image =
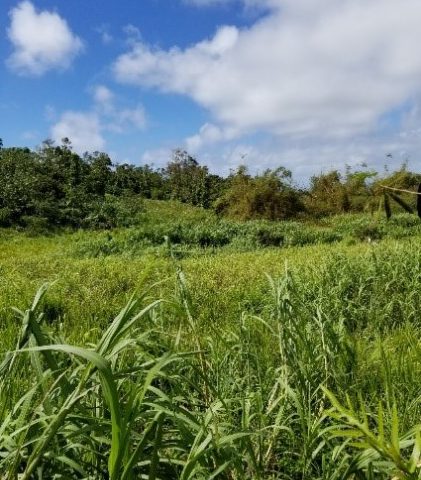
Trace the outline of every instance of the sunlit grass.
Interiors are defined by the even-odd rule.
[[[347,479],[420,479],[418,426],[421,416],[421,356],[419,308],[421,301],[421,239],[416,222],[407,226],[413,235],[402,235],[405,215],[394,224],[378,224],[386,233],[376,241],[350,235],[351,225],[370,223],[360,215],[347,222],[340,217],[312,229],[331,229],[345,238],[334,243],[321,241],[301,246],[253,247],[253,243],[236,240],[220,247],[202,247],[196,243],[141,242],[134,228],[109,232],[76,232],[47,237],[5,232],[0,235],[0,343],[4,361],[1,372],[0,441],[0,472],[6,478],[106,478]],[[148,221],[161,215],[164,227],[176,212],[157,202]],[[112,237],[118,246],[115,251],[92,254],[99,244],[109,242]],[[33,303],[34,294],[45,281],[54,283]],[[195,215],[210,222],[204,211],[186,211],[186,223]],[[300,224],[281,226],[299,236]],[[257,224],[244,227],[253,232]]]

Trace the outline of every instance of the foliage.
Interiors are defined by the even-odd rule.
[[[37,186],[35,171],[36,166],[33,153],[28,149],[21,149],[14,148],[10,149],[0,149],[1,158],[0,165],[0,220],[2,226],[8,226],[14,223],[23,215],[27,215],[32,213],[34,207],[31,194]]]
[[[336,170],[313,176],[307,190],[298,189],[293,183],[291,172],[283,167],[252,175],[245,166],[240,166],[226,178],[210,173],[207,166],[203,166],[185,150],[176,149],[166,167],[155,169],[148,165],[113,164],[107,153],[98,152],[86,153],[82,156],[74,152],[69,139],[63,138],[61,146],[55,146],[52,141],[45,141],[38,150],[32,151],[26,148],[0,148],[0,227],[26,227],[36,233],[65,227],[76,228],[114,228],[119,225],[137,225],[137,215],[122,218],[124,209],[117,213],[122,198],[126,204],[136,197],[147,199],[172,200],[208,209],[234,220],[263,220],[276,221],[296,218],[316,220],[330,215],[368,211],[373,214],[382,205],[387,208],[390,196],[394,200],[389,213],[403,207],[408,212],[415,210],[415,199],[413,195],[388,190],[388,198],[384,198],[385,187],[414,190],[421,181],[420,175],[409,171],[405,163],[395,172],[381,175],[363,165],[356,169],[346,166],[344,175]],[[277,245],[281,243],[281,238],[271,240],[262,233],[262,243]]]
[[[382,242],[328,242],[337,233],[350,240],[357,227],[370,226],[373,217],[349,214],[325,219],[317,227],[296,222],[222,222],[210,212],[175,203],[148,201],[140,214],[141,228],[119,228],[109,232],[77,232],[45,237],[28,237],[25,232],[0,231],[1,340],[3,356],[0,395],[0,470],[6,478],[16,475],[74,478],[155,478],[269,478],[337,480],[409,478],[418,471],[415,448],[420,415],[419,380],[421,372],[419,308],[421,287],[419,242],[421,231],[418,218],[407,214],[395,215],[387,222],[382,216],[376,224],[383,235]],[[176,212],[183,243],[170,245],[157,237],[154,246],[141,235],[152,235],[155,224],[161,233],[170,232]],[[199,246],[199,238],[224,233],[233,241],[222,247]],[[58,278],[59,282],[30,302],[36,285]],[[283,248],[263,248],[260,244],[275,243],[283,236]],[[109,248],[99,255],[91,255],[95,245]],[[398,437],[399,457],[392,453]]]
[[[304,210],[298,194],[291,185],[291,172],[281,167],[275,170],[267,170],[261,175],[251,176],[246,167],[243,166],[238,168],[236,172],[232,173],[228,179],[228,184],[227,188],[223,194],[217,201],[215,207],[217,212],[239,220],[261,219],[272,220],[278,220],[291,218],[296,216]]]
[[[396,403],[392,407],[391,425],[385,425],[384,419],[385,415],[383,403],[379,402],[376,414],[368,412],[364,404],[359,405],[361,409],[357,410],[348,396],[346,406],[342,405],[331,392],[326,391],[333,407],[329,415],[337,421],[338,426],[330,432],[332,436],[352,439],[352,446],[362,450],[360,454],[355,457],[354,464],[365,473],[368,479],[388,476],[392,473],[395,479],[410,480],[418,480],[421,476],[421,425],[417,425],[408,432],[401,436],[399,430],[399,418]],[[375,428],[370,425],[376,422]],[[390,432],[385,431],[389,426]]]
[[[373,204],[373,194],[372,187],[375,177],[379,174],[372,170],[367,170],[366,165],[364,163],[360,170],[352,170],[351,166],[346,166],[346,171],[344,176],[337,170],[315,176],[310,179],[310,187],[306,203],[311,215],[318,216],[350,212],[359,212],[364,211],[367,207],[372,208]]]
[[[218,177],[209,175],[207,167],[203,167],[199,165],[196,159],[191,156],[184,150],[176,149],[173,153],[172,161],[170,161],[164,171],[164,175],[167,180],[171,199],[178,200],[184,203],[189,203],[193,205],[200,206],[207,208],[211,205],[219,186]]]
[[[242,167],[226,180],[213,176],[185,152],[179,151],[167,169],[112,165],[110,158],[101,152],[77,156],[66,139],[59,148],[47,141],[39,151],[0,148],[0,220],[5,227],[16,226],[25,230],[0,229],[0,471],[3,478],[176,479],[274,479],[357,480],[420,479],[420,386],[421,366],[419,307],[421,300],[420,250],[421,224],[417,216],[402,212],[387,219],[373,211],[386,189],[370,170],[334,172],[315,178],[308,193],[294,188],[289,171],[282,168],[254,176]],[[389,186],[414,190],[419,178],[403,170],[392,174]],[[389,209],[411,210],[414,197],[388,195]],[[31,301],[34,290],[47,279],[59,281],[50,289],[42,287]],[[358,213],[367,208],[372,215]]]
[[[309,195],[307,201],[307,206],[312,215],[317,216],[321,216],[349,211],[349,199],[345,187],[342,182],[341,175],[337,170],[331,172],[311,177],[310,184]]]

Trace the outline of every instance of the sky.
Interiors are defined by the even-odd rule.
[[[5,146],[28,146],[34,149],[49,137],[59,144],[63,137],[69,137],[75,151],[107,151],[115,163],[151,164],[157,167],[167,164],[174,148],[184,148],[214,172],[225,174],[240,164],[247,164],[254,173],[283,165],[292,170],[295,179],[304,181],[314,174],[349,165],[356,168],[365,163],[371,168],[382,170],[385,164],[394,169],[406,161],[413,170],[419,169],[421,154],[421,2],[417,0],[200,0],[1,0],[0,31],[0,136]]]

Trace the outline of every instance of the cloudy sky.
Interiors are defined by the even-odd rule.
[[[103,150],[109,152],[115,162],[165,164],[174,148],[185,148],[213,170],[223,174],[240,163],[246,163],[256,172],[282,165],[292,169],[296,178],[302,179],[324,170],[365,162],[380,170],[387,161],[392,169],[408,159],[410,167],[416,169],[421,158],[421,1],[417,0],[127,0],[120,2],[109,0],[26,0],[22,1],[2,0],[1,7],[0,135],[6,146],[23,145],[34,147],[47,137],[58,141],[67,135],[72,141],[76,151]]]

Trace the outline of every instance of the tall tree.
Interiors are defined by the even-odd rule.
[[[210,198],[209,185],[207,180],[208,174],[208,168],[198,164],[197,160],[184,150],[176,149],[173,153],[172,159],[168,164],[164,172],[167,179],[171,198],[190,204],[204,207],[209,206]]]
[[[94,195],[103,196],[111,190],[112,190],[112,163],[110,158],[106,153],[98,152],[92,152],[94,153],[84,155],[84,160],[89,166],[89,171],[85,179],[85,187],[87,192]]]

